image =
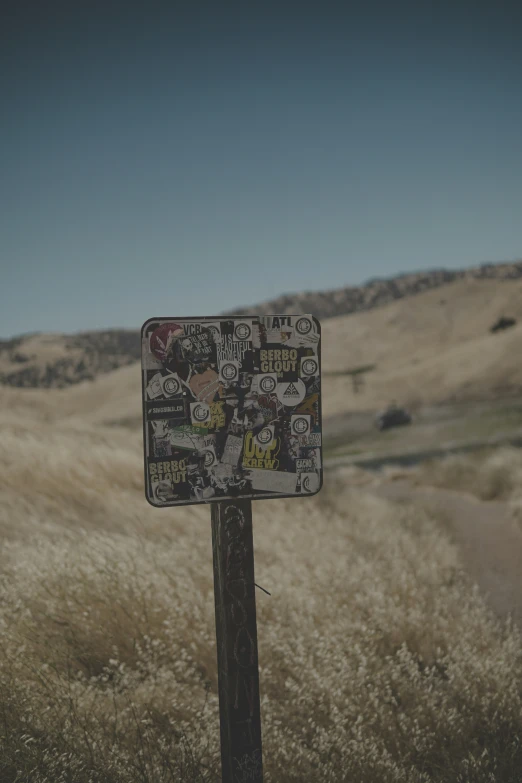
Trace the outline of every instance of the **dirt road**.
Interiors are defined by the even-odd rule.
[[[490,606],[499,617],[506,618],[509,613],[522,629],[522,532],[509,521],[507,504],[502,502],[483,502],[471,495],[455,491],[436,488],[413,486],[407,479],[368,487],[369,491],[393,501],[412,503],[436,514],[443,520],[460,550],[463,565],[481,590]]]

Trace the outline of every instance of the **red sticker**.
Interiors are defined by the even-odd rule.
[[[155,329],[150,338],[150,349],[152,354],[161,361],[165,363],[173,341],[185,333],[183,327],[175,323],[165,323]]]

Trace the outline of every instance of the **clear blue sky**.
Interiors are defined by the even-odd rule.
[[[30,331],[73,331],[111,327],[138,327],[148,316],[213,314],[292,291],[332,288],[411,270],[434,267],[456,268],[490,260],[522,258],[522,6],[521,2],[354,3],[191,0],[163,2],[8,2],[3,5],[0,35],[0,338]]]

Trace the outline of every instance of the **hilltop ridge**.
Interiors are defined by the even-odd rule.
[[[100,331],[89,331],[71,335],[34,333],[0,341],[0,385],[27,388],[63,388],[84,381],[92,381],[105,374],[139,361],[140,357],[139,331],[130,329],[112,329]],[[223,314],[303,313],[310,312],[323,320],[370,311],[432,290],[444,288],[453,291],[456,285],[467,287],[498,282],[510,282],[509,291],[522,276],[522,260],[506,263],[489,263],[462,270],[437,269],[421,272],[403,273],[388,279],[373,279],[360,286],[350,286],[329,291],[307,292],[281,296],[249,308],[240,308]],[[502,313],[501,297],[491,318],[515,313]],[[513,311],[512,297],[506,295],[505,299]],[[465,290],[459,287],[459,296],[465,296]],[[351,352],[359,353],[357,346],[352,346]]]
[[[341,288],[322,291],[286,294],[251,307],[237,308],[225,314],[240,313],[246,315],[257,313],[312,313],[321,319],[363,311],[387,304],[393,301],[452,283],[459,280],[514,280],[522,277],[522,259],[511,262],[489,263],[460,270],[435,269],[424,271],[402,273],[390,278],[373,278],[359,286],[348,286]]]

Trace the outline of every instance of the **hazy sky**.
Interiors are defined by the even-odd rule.
[[[162,2],[27,2],[12,0],[2,5],[0,29],[0,338],[29,331],[74,331],[115,326],[138,327],[147,317],[203,315],[254,303],[285,292],[331,288],[419,268],[460,266],[522,257],[522,2],[397,2],[238,2],[193,0]]]

